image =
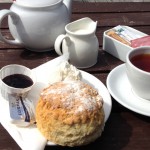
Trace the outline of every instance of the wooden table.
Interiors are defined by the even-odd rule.
[[[73,4],[72,21],[84,17],[89,17],[94,20],[98,22],[98,26],[96,34],[99,40],[100,46],[98,61],[96,65],[90,68],[84,70],[92,74],[102,81],[105,85],[106,83],[107,76],[112,69],[117,66],[124,63],[106,52],[102,50],[103,32],[106,30],[118,25],[127,25],[146,33],[150,35],[150,3],[90,3],[74,2]],[[118,103],[112,98],[112,111],[110,116],[105,126],[105,129],[101,137],[93,143],[83,147],[72,148],[72,149],[92,149],[111,150],[109,149],[118,150],[150,150],[150,118],[136,113],[129,110]],[[14,46],[5,44],[2,42],[0,42],[0,68],[6,65],[14,63],[24,65],[32,69],[58,56],[54,51],[52,51],[41,53],[37,53],[29,51],[21,47]],[[19,147],[3,127],[0,124],[0,150],[19,150]],[[8,28],[7,21],[4,21],[2,28],[3,34],[10,38],[10,34]],[[53,146],[55,147],[48,147],[48,145],[45,149],[57,150],[58,149],[71,149],[71,148],[61,147]],[[11,4],[7,4],[3,3],[5,4],[0,4],[0,9],[9,8]]]

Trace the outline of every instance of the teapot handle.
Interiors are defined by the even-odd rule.
[[[56,38],[54,46],[55,50],[58,55],[63,55],[64,52],[61,48],[63,41],[65,38],[67,46],[68,46],[68,48],[71,43],[70,37],[66,35],[62,34],[60,35]]]
[[[1,25],[4,18],[9,15],[12,17],[13,23],[15,25],[16,25],[19,19],[19,16],[15,13],[10,10],[4,9],[5,10],[1,10],[0,13],[0,40],[6,43],[16,45],[24,45],[20,42],[19,41],[18,39],[13,40],[9,40],[5,38],[2,34],[1,29]]]

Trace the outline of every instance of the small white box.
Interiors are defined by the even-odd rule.
[[[133,50],[133,48],[113,38],[107,35],[107,31],[108,32],[114,28],[110,29],[104,32],[103,37],[103,50],[107,51],[107,52],[116,57],[122,61],[125,62],[126,60],[126,54],[131,50]],[[148,35],[135,29],[128,26],[121,26],[124,28],[128,30],[134,34],[137,34],[141,36],[141,37],[144,36]]]

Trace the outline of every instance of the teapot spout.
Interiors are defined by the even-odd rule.
[[[98,22],[97,21],[93,23],[95,23],[94,27],[95,25],[94,29],[95,27],[95,31],[93,32],[96,32],[96,30]]]
[[[72,0],[63,0],[63,2],[66,6],[68,10],[69,16],[71,16],[72,10]]]

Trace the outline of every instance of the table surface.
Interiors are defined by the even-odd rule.
[[[79,19],[83,17],[89,17],[94,20],[98,22],[98,27],[96,33],[100,44],[100,48],[99,52],[98,61],[96,65],[90,68],[82,69],[94,75],[106,85],[106,80],[109,73],[112,69],[121,64],[123,64],[123,62],[102,50],[103,34],[104,31],[118,25],[125,25],[130,26],[143,32],[150,35],[150,3],[90,3],[74,2],[73,5],[72,17],[72,21]],[[110,149],[117,150],[150,150],[150,118],[136,113],[129,110],[118,103],[112,98],[112,110],[109,118],[107,122],[103,133],[101,137],[94,142],[86,146],[80,147],[76,147],[71,149],[93,149],[110,150]],[[54,50],[46,52],[40,53],[29,51],[24,48],[10,45],[0,42],[0,68],[6,65],[14,63],[24,65],[32,69],[58,56]],[[19,146],[16,143],[2,126],[0,124],[0,150],[20,150]],[[1,29],[4,35],[9,38],[11,37],[8,29],[7,20],[3,22]],[[72,148],[62,147],[56,146],[50,147],[46,146],[45,150],[52,149],[50,150],[65,149],[70,149]],[[4,4],[0,4],[0,9],[9,9],[10,4],[2,3]]]

